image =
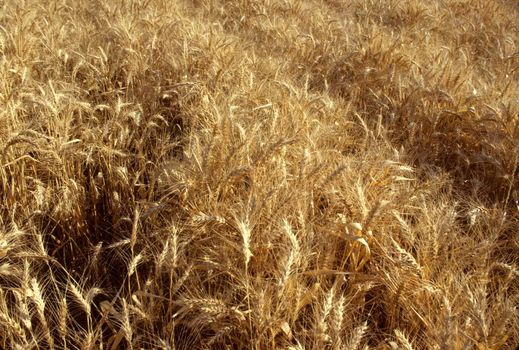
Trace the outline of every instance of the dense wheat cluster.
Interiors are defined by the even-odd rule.
[[[519,342],[519,9],[514,0],[174,0],[4,0],[0,5],[0,349],[408,349],[515,349]]]

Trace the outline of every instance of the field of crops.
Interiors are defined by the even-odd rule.
[[[516,0],[5,0],[0,2],[0,349],[250,349],[259,350],[472,349],[483,350],[516,349],[519,343],[519,6]]]

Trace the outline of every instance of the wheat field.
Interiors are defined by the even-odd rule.
[[[481,350],[516,349],[519,341],[519,6],[516,0],[43,0],[3,0],[0,4],[0,349],[331,349],[472,349]]]

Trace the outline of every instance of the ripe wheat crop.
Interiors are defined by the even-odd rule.
[[[0,3],[0,349],[347,349],[515,349],[519,342],[519,6],[512,0],[90,0],[5,0]]]

